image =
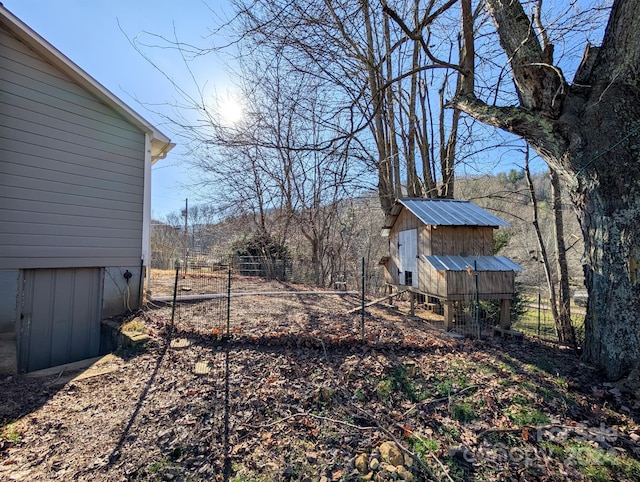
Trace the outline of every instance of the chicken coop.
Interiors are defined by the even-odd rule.
[[[384,267],[386,283],[391,293],[409,289],[412,299],[416,294],[421,295],[429,306],[443,310],[445,330],[450,330],[458,320],[463,302],[485,300],[500,300],[499,327],[506,330],[510,328],[510,307],[515,288],[515,273],[523,268],[507,257],[494,255],[493,231],[501,227],[507,227],[508,223],[469,201],[446,199],[400,198],[395,203],[383,226],[382,235],[388,237],[389,255],[381,259],[380,264]]]

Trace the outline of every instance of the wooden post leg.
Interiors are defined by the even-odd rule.
[[[410,291],[410,315],[413,316],[415,315],[415,293],[412,291]]]
[[[507,330],[511,328],[510,311],[511,299],[502,299],[500,309],[500,328]]]
[[[453,306],[451,301],[445,300],[443,304],[444,318],[444,328],[447,333],[451,329],[453,321]]]
[[[394,301],[394,297],[392,296],[390,296],[388,302],[389,306],[393,306]],[[393,286],[389,285],[388,287],[389,291],[389,295],[391,295],[392,295],[394,290]]]

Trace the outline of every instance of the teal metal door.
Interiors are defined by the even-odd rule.
[[[21,301],[19,309],[20,322],[18,368],[20,372],[28,372],[97,356],[99,352],[102,300],[103,270],[99,268],[79,268],[75,269],[39,269],[23,271]]]

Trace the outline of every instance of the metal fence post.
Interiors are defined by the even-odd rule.
[[[228,275],[227,294],[227,337],[230,338],[230,309],[231,287],[231,275],[232,271],[231,262],[229,265]]]
[[[477,260],[474,260],[475,287],[475,304],[476,314],[475,318],[477,330],[477,338],[480,339],[481,337],[480,313],[479,289],[478,273],[477,266]]]
[[[174,326],[174,319],[176,307],[177,294],[178,280],[180,268],[180,264],[176,261],[176,271],[174,284],[173,297],[172,307],[171,320],[171,325],[169,329],[169,337],[171,336]]]
[[[362,340],[365,341],[365,259],[366,258],[362,257],[362,285],[361,308],[361,330]]]

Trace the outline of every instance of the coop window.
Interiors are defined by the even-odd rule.
[[[405,285],[410,286],[412,285],[412,272],[410,271],[405,271]]]

